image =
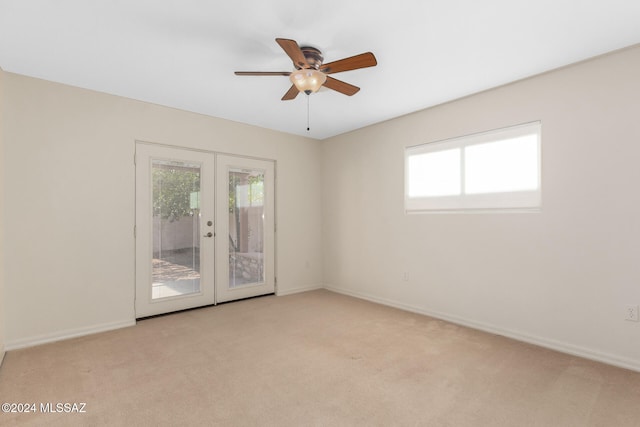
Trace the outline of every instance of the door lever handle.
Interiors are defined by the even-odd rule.
[[[212,237],[213,235],[213,233],[212,232],[208,232],[208,233],[203,236],[206,237]]]

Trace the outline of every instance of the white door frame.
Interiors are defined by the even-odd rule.
[[[140,318],[255,296],[274,293],[276,289],[275,271],[276,267],[275,216],[275,161],[271,160],[189,148],[135,141],[136,187],[135,238],[136,242],[135,307],[135,317]],[[152,159],[176,160],[202,165],[200,201],[201,205],[200,229],[203,235],[200,239],[200,292],[182,296],[157,299],[152,299],[151,290],[153,243],[152,238],[152,201],[151,166]],[[229,290],[228,201],[228,167],[265,169],[265,226],[264,283]],[[213,239],[203,236],[210,230],[214,232]],[[214,227],[207,226],[210,220]]]

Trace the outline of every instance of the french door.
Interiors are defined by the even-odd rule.
[[[136,143],[136,317],[138,318],[274,292],[274,162],[142,143]]]
[[[217,302],[227,301],[259,295],[273,293],[275,276],[274,267],[274,162],[223,155],[217,155],[217,194],[221,196],[218,200],[216,212],[217,223],[216,228],[216,245],[218,256],[216,288],[217,292]]]

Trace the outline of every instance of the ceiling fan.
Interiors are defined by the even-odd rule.
[[[304,92],[308,95],[319,90],[323,86],[349,96],[353,95],[358,92],[360,88],[332,77],[328,75],[377,65],[377,60],[371,52],[364,53],[325,64],[323,64],[323,56],[320,50],[313,47],[305,46],[300,47],[296,41],[290,39],[276,38],[277,42],[291,59],[295,68],[292,72],[285,71],[279,72],[258,72],[236,71],[235,74],[241,76],[288,76],[293,84],[281,100],[293,100],[300,92]]]

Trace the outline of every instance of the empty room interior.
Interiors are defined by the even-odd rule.
[[[221,4],[201,2],[112,2],[1,0],[0,15],[0,424],[13,425],[240,425],[640,426],[640,119],[640,3],[625,1],[401,1],[378,7],[364,1],[309,4],[283,0]]]

